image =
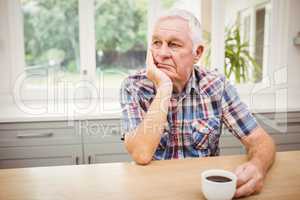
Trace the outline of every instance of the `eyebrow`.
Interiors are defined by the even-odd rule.
[[[167,41],[169,41],[167,42],[172,41],[182,43],[183,43],[183,41],[179,39],[174,37],[170,37],[170,39],[169,37]],[[159,36],[155,36],[155,34],[152,38],[152,40],[161,40]]]

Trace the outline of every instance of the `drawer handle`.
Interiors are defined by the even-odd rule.
[[[114,129],[111,131],[112,135],[118,135],[118,131]]]
[[[51,131],[50,133],[46,133],[32,134],[19,134],[18,133],[17,138],[33,138],[48,137],[52,137],[53,135],[53,134]]]
[[[289,121],[291,122],[278,122],[277,125],[280,126],[293,126],[300,125],[300,122],[293,122]]]
[[[78,165],[79,165],[79,156],[76,156],[75,159],[75,164]]]
[[[91,164],[92,162],[92,156],[90,154],[88,157],[88,164]]]

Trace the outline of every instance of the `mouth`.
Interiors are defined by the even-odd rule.
[[[159,69],[164,69],[172,71],[175,69],[174,66],[167,64],[158,63],[156,64]]]

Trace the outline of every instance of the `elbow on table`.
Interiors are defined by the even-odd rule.
[[[133,152],[132,155],[133,159],[137,164],[142,165],[146,165],[150,163],[152,159],[152,155],[146,152]]]

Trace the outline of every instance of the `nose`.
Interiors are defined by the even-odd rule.
[[[163,46],[162,44],[158,50],[157,48],[157,54],[158,58],[163,59],[170,58],[172,54],[171,55],[171,51],[167,44],[163,44]]]

